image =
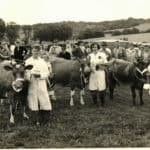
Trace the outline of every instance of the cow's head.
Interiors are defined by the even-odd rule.
[[[87,59],[83,59],[81,60],[80,61],[80,71],[84,79],[84,82],[87,83],[88,81],[91,70],[89,64],[89,63]]]
[[[33,67],[33,65],[27,65],[26,67],[24,63],[19,63],[13,62],[13,63],[11,62],[10,64],[4,65],[4,69],[8,71],[11,71],[13,75],[14,79],[12,83],[12,85],[13,89],[17,92],[19,92],[23,89],[23,85],[25,84],[23,84],[25,80],[25,71],[27,70],[31,70]]]
[[[138,61],[134,62],[135,68],[135,72],[134,70],[136,77],[141,78],[145,79],[144,80],[144,82],[146,82],[146,78],[148,71],[148,69],[147,69],[150,64],[150,63],[146,61],[145,62],[143,58],[137,58],[137,60]]]

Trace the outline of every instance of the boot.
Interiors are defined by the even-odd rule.
[[[39,121],[39,112],[37,111],[32,111],[31,114],[31,124],[35,125],[39,125],[40,124]]]
[[[48,110],[41,110],[41,113],[42,111],[40,118],[41,116],[41,123],[40,121],[41,125],[47,125],[49,123],[50,117],[50,111]]]
[[[101,101],[101,105],[104,106],[105,104],[105,99],[106,91],[100,91],[99,93],[99,97]]]
[[[93,104],[96,105],[98,104],[97,99],[97,91],[91,91],[92,98],[93,100]]]

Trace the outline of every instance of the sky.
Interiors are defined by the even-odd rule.
[[[67,21],[85,21],[96,22],[114,20],[122,19],[126,19],[130,17],[137,18],[146,18],[144,19],[150,18],[150,0],[0,0],[0,18],[1,18],[7,23],[13,21],[17,23],[18,24],[25,24],[46,23],[54,22]]]

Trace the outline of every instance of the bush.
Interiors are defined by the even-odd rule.
[[[6,28],[6,32],[7,38],[8,38],[10,43],[12,43],[18,38],[19,34],[20,26],[16,24],[8,24]]]
[[[139,29],[135,28],[131,28],[133,29],[124,29],[122,32],[122,34],[135,34],[139,33]]]
[[[0,21],[0,40],[2,40],[5,33],[6,28],[5,23],[1,18]]]
[[[93,38],[104,37],[104,32],[100,31],[96,29],[91,28],[93,29],[88,28],[83,31],[79,33],[78,38],[79,39],[84,39]]]
[[[72,36],[72,28],[69,26],[65,24],[61,24],[55,23],[53,24],[39,24],[35,26],[34,27],[34,38],[35,40],[38,39],[41,41],[54,41],[55,39],[59,40],[63,40],[64,41],[68,39]]]
[[[114,30],[116,31],[113,31],[111,35],[114,36],[121,35],[122,33],[122,32],[118,30]]]
[[[150,29],[148,29],[144,32],[146,33],[150,33]]]

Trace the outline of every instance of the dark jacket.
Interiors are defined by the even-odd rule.
[[[71,57],[71,56],[69,52],[59,52],[61,53],[57,56],[65,59],[69,59],[70,61]]]
[[[27,53],[27,51],[25,47],[23,46],[19,46],[21,47],[15,47],[14,51],[14,55],[13,58],[17,61],[23,61],[24,59],[24,57]]]

